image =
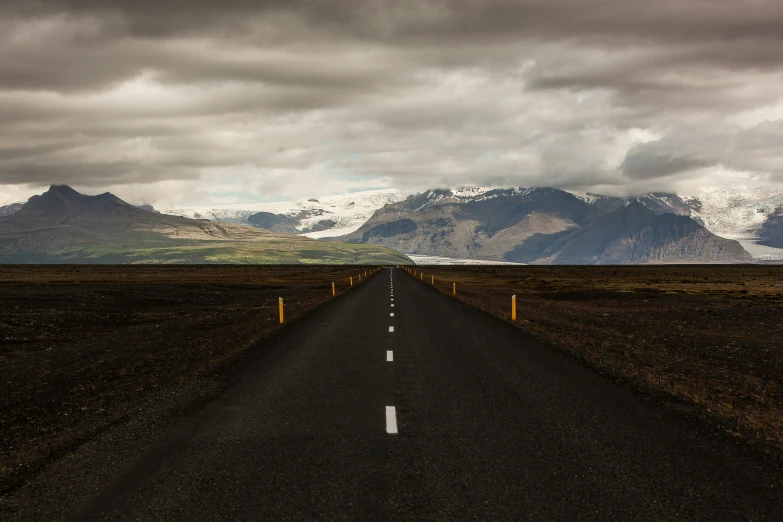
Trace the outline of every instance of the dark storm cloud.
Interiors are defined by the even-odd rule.
[[[783,180],[783,171],[769,136],[783,115],[779,85],[783,75],[783,2],[776,0],[401,0],[221,0],[15,0],[0,4],[0,184],[80,182],[94,185],[199,178],[206,184],[230,171],[243,171],[252,185],[286,186],[284,179],[317,181],[322,177],[372,177],[403,186],[439,179],[441,184],[477,183],[554,184],[561,186],[634,186],[661,179],[688,179],[693,172],[713,167],[758,172]]]
[[[631,150],[625,158],[621,166],[623,173],[633,179],[647,179],[664,177],[676,174],[688,172],[715,165],[719,162],[692,158],[677,157],[650,151],[643,147],[638,147]]]
[[[158,67],[176,79],[229,78],[267,81],[319,83],[373,81],[356,71],[341,70],[339,61],[316,55],[311,63],[262,63],[223,56],[195,56],[182,49],[169,49],[164,43],[177,38],[213,38],[225,42],[246,42],[280,49],[290,45],[349,43],[360,49],[363,44],[387,45],[408,51],[429,50],[431,59],[454,63],[462,53],[467,61],[491,60],[501,49],[491,47],[527,40],[584,42],[593,46],[610,48],[635,42],[662,46],[651,65],[664,69],[681,65],[777,69],[783,62],[783,30],[783,3],[773,0],[659,0],[594,0],[590,1],[554,0],[407,0],[392,2],[381,0],[293,0],[289,1],[203,0],[22,0],[0,7],[7,19],[20,24],[46,18],[77,22],[82,30],[49,35],[36,46],[54,62],[66,61],[68,71],[33,67],[31,63],[6,56],[2,64],[7,86],[56,86],[59,72],[64,84],[89,85],[91,79],[100,84],[129,75],[145,66]],[[459,52],[473,45],[481,45],[480,53]],[[52,44],[67,43],[66,48],[55,48]]]
[[[130,34],[168,37],[183,33],[223,32],[227,26],[234,29],[252,27],[253,20],[267,16],[291,16],[304,21],[307,27],[325,28],[364,37],[383,39],[403,38],[484,37],[517,38],[524,32],[544,37],[561,38],[571,36],[590,35],[602,38],[621,36],[648,39],[702,40],[709,39],[734,40],[767,36],[780,40],[780,22],[783,17],[783,6],[773,0],[659,0],[653,3],[642,0],[401,0],[394,2],[382,0],[225,0],[218,2],[211,0],[19,0],[5,5],[4,11],[21,15],[74,14],[120,19]]]

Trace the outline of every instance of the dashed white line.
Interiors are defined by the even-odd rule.
[[[386,406],[386,430],[388,434],[397,434],[398,430],[397,427],[396,412],[396,408],[393,406]]]
[[[394,317],[395,314],[392,312],[391,314],[390,312],[390,317]]]
[[[393,302],[391,305],[392,309],[394,306]]]
[[[389,332],[392,333],[394,332],[394,328],[393,326],[389,326]]]
[[[390,350],[386,352],[386,361],[389,362],[393,362],[393,351]]]

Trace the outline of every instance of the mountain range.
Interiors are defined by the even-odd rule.
[[[329,263],[372,264],[409,262],[408,258],[391,249],[380,246],[321,242],[303,237],[272,232],[259,228],[161,214],[152,209],[133,206],[109,193],[94,196],[84,195],[67,186],[55,185],[41,195],[32,197],[11,215],[0,217],[0,262],[9,263]]]
[[[316,238],[338,237],[353,233],[368,221],[375,211],[386,205],[400,202],[412,195],[392,189],[385,189],[287,202],[236,204],[222,206],[161,209],[162,213],[241,224],[249,224],[276,231],[299,234]],[[672,193],[651,193],[625,198],[572,191],[570,193],[601,210],[610,211],[637,201],[659,214],[670,213],[689,216],[713,233],[721,237],[740,240],[743,245],[749,248],[756,245],[755,241],[764,241],[764,234],[768,234],[775,222],[774,211],[783,207],[783,190],[771,187],[708,187],[698,190],[696,195],[680,195]],[[472,187],[450,190],[451,194],[460,201],[479,200],[497,196],[497,189]],[[765,225],[769,219],[773,222]]]
[[[758,248],[770,259],[783,257],[783,190],[738,187],[702,189],[698,197],[662,192],[624,198],[546,188],[512,188],[494,189],[476,188],[442,189],[407,195],[392,189],[360,192],[292,202],[241,204],[218,207],[156,210],[151,207],[133,207],[110,195],[90,196],[78,205],[80,218],[72,219],[68,204],[61,201],[58,206],[59,220],[52,220],[59,226],[79,224],[94,212],[87,208],[112,198],[123,205],[124,234],[151,233],[157,242],[163,237],[185,241],[239,241],[245,244],[270,240],[266,234],[323,238],[359,245],[389,247],[405,254],[492,261],[549,263],[747,262],[750,258],[744,246],[759,256]],[[39,208],[37,218],[31,221],[30,203],[40,206],[37,198],[65,192],[75,197],[71,188],[54,186],[47,194],[31,198],[27,205],[21,203],[0,207],[0,214],[27,221],[13,228],[24,231],[28,241],[41,232],[31,232],[50,225],[49,211]],[[103,243],[117,234],[110,219],[96,226],[79,226],[81,230],[61,229],[60,243],[68,245],[102,242],[83,238],[85,231],[103,235]],[[146,213],[128,220],[128,207]],[[11,234],[7,226],[0,217],[0,233]],[[255,253],[244,259],[261,259]]]
[[[341,238],[355,243],[385,245],[409,254],[546,264],[606,264],[708,262],[737,263],[752,262],[752,257],[737,241],[718,237],[686,213],[690,207],[682,199],[660,195],[632,201],[606,197],[582,196],[551,188],[514,188],[483,191],[434,190],[412,196],[401,202],[385,205],[355,232]]]

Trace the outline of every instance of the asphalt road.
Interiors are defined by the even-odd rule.
[[[783,520],[783,473],[761,454],[677,412],[653,398],[630,391],[561,354],[540,346],[514,327],[483,314],[396,269],[381,272],[354,291],[326,305],[264,346],[268,354],[246,370],[239,383],[183,422],[75,515],[77,519],[94,520],[603,520]]]

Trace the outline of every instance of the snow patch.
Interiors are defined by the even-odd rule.
[[[783,249],[771,247],[759,244],[753,239],[739,239],[737,240],[748,253],[756,260],[764,261],[783,260]]]
[[[311,230],[315,227],[323,227],[323,230],[305,232],[301,235],[312,238],[334,237],[352,233],[358,229],[379,209],[386,205],[404,200],[407,195],[396,189],[357,192],[291,202],[247,203],[224,205],[213,207],[201,207],[162,209],[163,214],[177,215],[194,219],[202,219],[248,225],[248,217],[258,212],[267,212],[286,215],[298,221],[296,228],[300,231]]]
[[[719,236],[731,239],[751,239],[757,237],[758,231],[771,213],[777,208],[783,206],[783,190],[770,187],[725,187],[703,188],[697,195],[683,198],[692,205],[700,203],[701,207],[698,211],[694,210],[691,216],[701,218],[707,229]]]
[[[524,263],[504,262],[493,261],[473,259],[465,259],[436,256],[405,254],[418,265],[524,265]]]

